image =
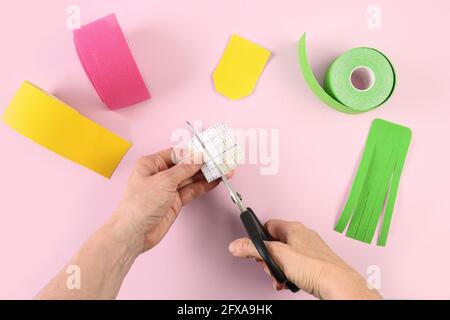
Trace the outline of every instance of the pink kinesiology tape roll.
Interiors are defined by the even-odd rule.
[[[74,41],[79,58],[85,71],[102,101],[111,109],[116,109],[126,107],[148,99],[151,97],[136,63],[133,57],[117,19],[113,13],[105,17],[86,25],[79,29],[74,31]]]

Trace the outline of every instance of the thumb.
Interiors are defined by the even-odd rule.
[[[320,297],[320,291],[319,280],[324,267],[323,262],[317,259],[306,256],[296,251],[290,246],[281,242],[275,241],[266,241],[265,244],[269,252],[276,263],[282,270],[288,279],[307,292],[313,294],[317,297]],[[251,258],[262,259],[250,239],[246,238],[242,238],[234,241],[229,245],[229,250],[234,256],[244,258]]]
[[[266,241],[265,244],[270,254],[277,264],[283,271],[289,280],[293,281],[296,277],[293,273],[293,270],[296,270],[295,265],[298,258],[296,253],[289,245],[276,241]],[[249,238],[241,238],[232,242],[229,246],[229,250],[235,257],[246,258],[254,258],[261,259],[261,257],[257,250]]]
[[[187,179],[188,179],[195,175],[201,168],[203,164],[203,155],[200,153],[192,153],[182,149],[180,150],[174,151],[172,155],[174,163],[178,163],[176,165],[164,171],[164,173],[170,176],[171,180],[178,185]]]
[[[181,183],[185,180],[190,178],[196,174],[201,168],[203,164],[187,163],[180,163],[163,172],[166,174],[171,177],[169,178],[178,185]]]

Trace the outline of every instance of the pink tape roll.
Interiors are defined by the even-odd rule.
[[[126,107],[148,99],[151,97],[126,41],[125,37],[114,13],[109,15],[84,26],[79,29],[74,31],[74,41],[79,58],[85,71],[102,101],[111,109],[116,109]]]

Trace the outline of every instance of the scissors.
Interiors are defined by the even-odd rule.
[[[187,120],[186,123],[192,131],[194,136],[198,141],[206,155],[218,171],[224,184],[228,190],[232,200],[237,206],[240,212],[240,217],[250,239],[269,269],[272,275],[278,283],[283,284],[293,292],[299,291],[299,288],[293,283],[288,280],[284,273],[271,256],[264,242],[265,241],[272,241],[274,240],[265,229],[251,208],[245,206],[239,193],[235,192],[221,168],[216,162],[207,149],[194,128]]]

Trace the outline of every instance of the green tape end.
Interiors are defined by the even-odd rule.
[[[338,111],[349,114],[357,114],[363,112],[359,110],[355,110],[343,104],[336,100],[327,93],[318,82],[316,78],[308,61],[306,50],[306,31],[300,39],[298,43],[298,55],[300,68],[306,82],[315,95],[326,104],[331,107]]]

